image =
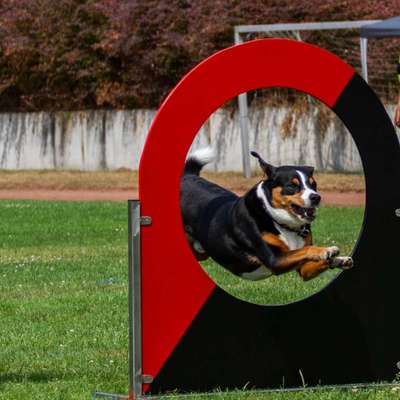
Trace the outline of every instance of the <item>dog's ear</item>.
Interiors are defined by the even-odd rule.
[[[303,166],[302,169],[306,174],[308,176],[312,176],[314,172],[314,167],[310,166]]]
[[[271,177],[275,172],[276,168],[270,164],[264,161],[258,153],[254,151],[251,151],[251,155],[258,159],[259,163],[260,166],[263,171],[267,177]]]

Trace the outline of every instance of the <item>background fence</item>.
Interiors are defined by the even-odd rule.
[[[321,47],[335,54],[352,66],[361,75],[366,72],[366,65],[361,63],[360,27],[378,21],[374,20],[287,24],[235,26],[235,43],[239,44],[247,40],[274,37],[278,37],[304,41]],[[320,122],[310,125],[310,136],[323,135],[328,126],[340,127],[336,134],[339,139],[346,130],[337,119],[333,112],[307,95],[296,91],[279,88],[274,89],[260,89],[247,94],[240,95],[238,104],[241,118],[242,162],[245,176],[250,176],[252,164],[248,156],[251,139],[254,135],[248,119],[248,104],[255,108],[264,106],[291,110],[281,121],[278,130],[282,131],[287,138],[294,137],[297,129],[297,123],[301,118],[301,114],[315,115]],[[399,50],[400,40],[396,39],[370,40],[368,48],[368,61],[369,83],[384,104],[389,105],[396,102],[399,94],[399,84],[396,71]],[[349,158],[342,165],[352,164],[354,160],[354,153],[345,149],[338,147],[336,151],[347,151],[343,154],[338,154],[336,158]],[[299,153],[306,154],[310,151],[308,143],[304,143],[305,148],[298,148]],[[293,70],[298,60],[292,59]],[[314,162],[313,155],[309,155],[310,162]],[[293,161],[298,158],[294,156]]]

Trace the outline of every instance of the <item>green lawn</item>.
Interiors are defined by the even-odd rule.
[[[126,393],[127,389],[127,254],[126,205],[122,203],[103,203],[33,202],[25,201],[11,202],[1,201],[0,206],[0,247],[1,277],[0,304],[1,327],[0,342],[0,399],[89,399],[94,388]]]
[[[0,201],[0,286],[0,399],[14,400],[21,399],[90,399],[93,389],[121,393],[127,393],[127,223],[125,203],[98,202],[60,202]],[[337,243],[345,253],[350,251],[360,226],[363,211],[358,208],[326,208],[321,214],[316,230],[317,242],[324,244]],[[340,390],[305,393],[266,394],[239,392],[233,394],[213,395],[212,399],[322,399],[378,399],[399,398],[400,391],[385,390]],[[269,285],[267,296],[259,293],[254,301],[269,302],[283,302],[307,295],[316,288],[309,283],[303,284],[293,273],[293,279],[288,276],[279,280],[279,296]],[[253,289],[239,286],[239,292],[253,296]]]

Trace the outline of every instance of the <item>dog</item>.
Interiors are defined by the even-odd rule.
[[[303,280],[307,281],[316,277],[329,268],[349,269],[354,265],[351,257],[339,257],[339,250],[336,246],[326,247],[313,246],[312,241],[311,223],[315,220],[317,207],[320,205],[321,197],[317,190],[317,184],[313,176],[314,168],[309,166],[282,166],[276,167],[264,161],[258,153],[252,151],[251,155],[257,158],[263,174],[263,179],[242,196],[238,196],[232,192],[199,176],[203,166],[212,161],[214,157],[212,148],[204,148],[196,151],[187,158],[181,180],[181,211],[185,232],[193,253],[199,261],[211,258],[233,274],[249,280],[259,280],[296,270]]]

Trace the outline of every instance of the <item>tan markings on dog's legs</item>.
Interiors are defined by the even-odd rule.
[[[323,261],[309,261],[305,263],[298,268],[298,272],[305,282],[306,281],[310,280],[316,277],[329,268],[329,262],[325,260],[321,260]]]
[[[289,248],[287,244],[280,239],[277,235],[270,233],[262,233],[262,239],[269,245],[277,248],[281,251],[284,252],[288,252]]]
[[[313,243],[312,232],[310,231],[309,233],[304,239],[305,246],[311,246]]]
[[[336,247],[327,247],[305,246],[304,248],[287,252],[287,253],[279,257],[277,262],[273,269],[275,273],[282,273],[286,271],[294,268],[300,264],[309,261],[328,261],[333,257],[339,254],[339,249]]]

